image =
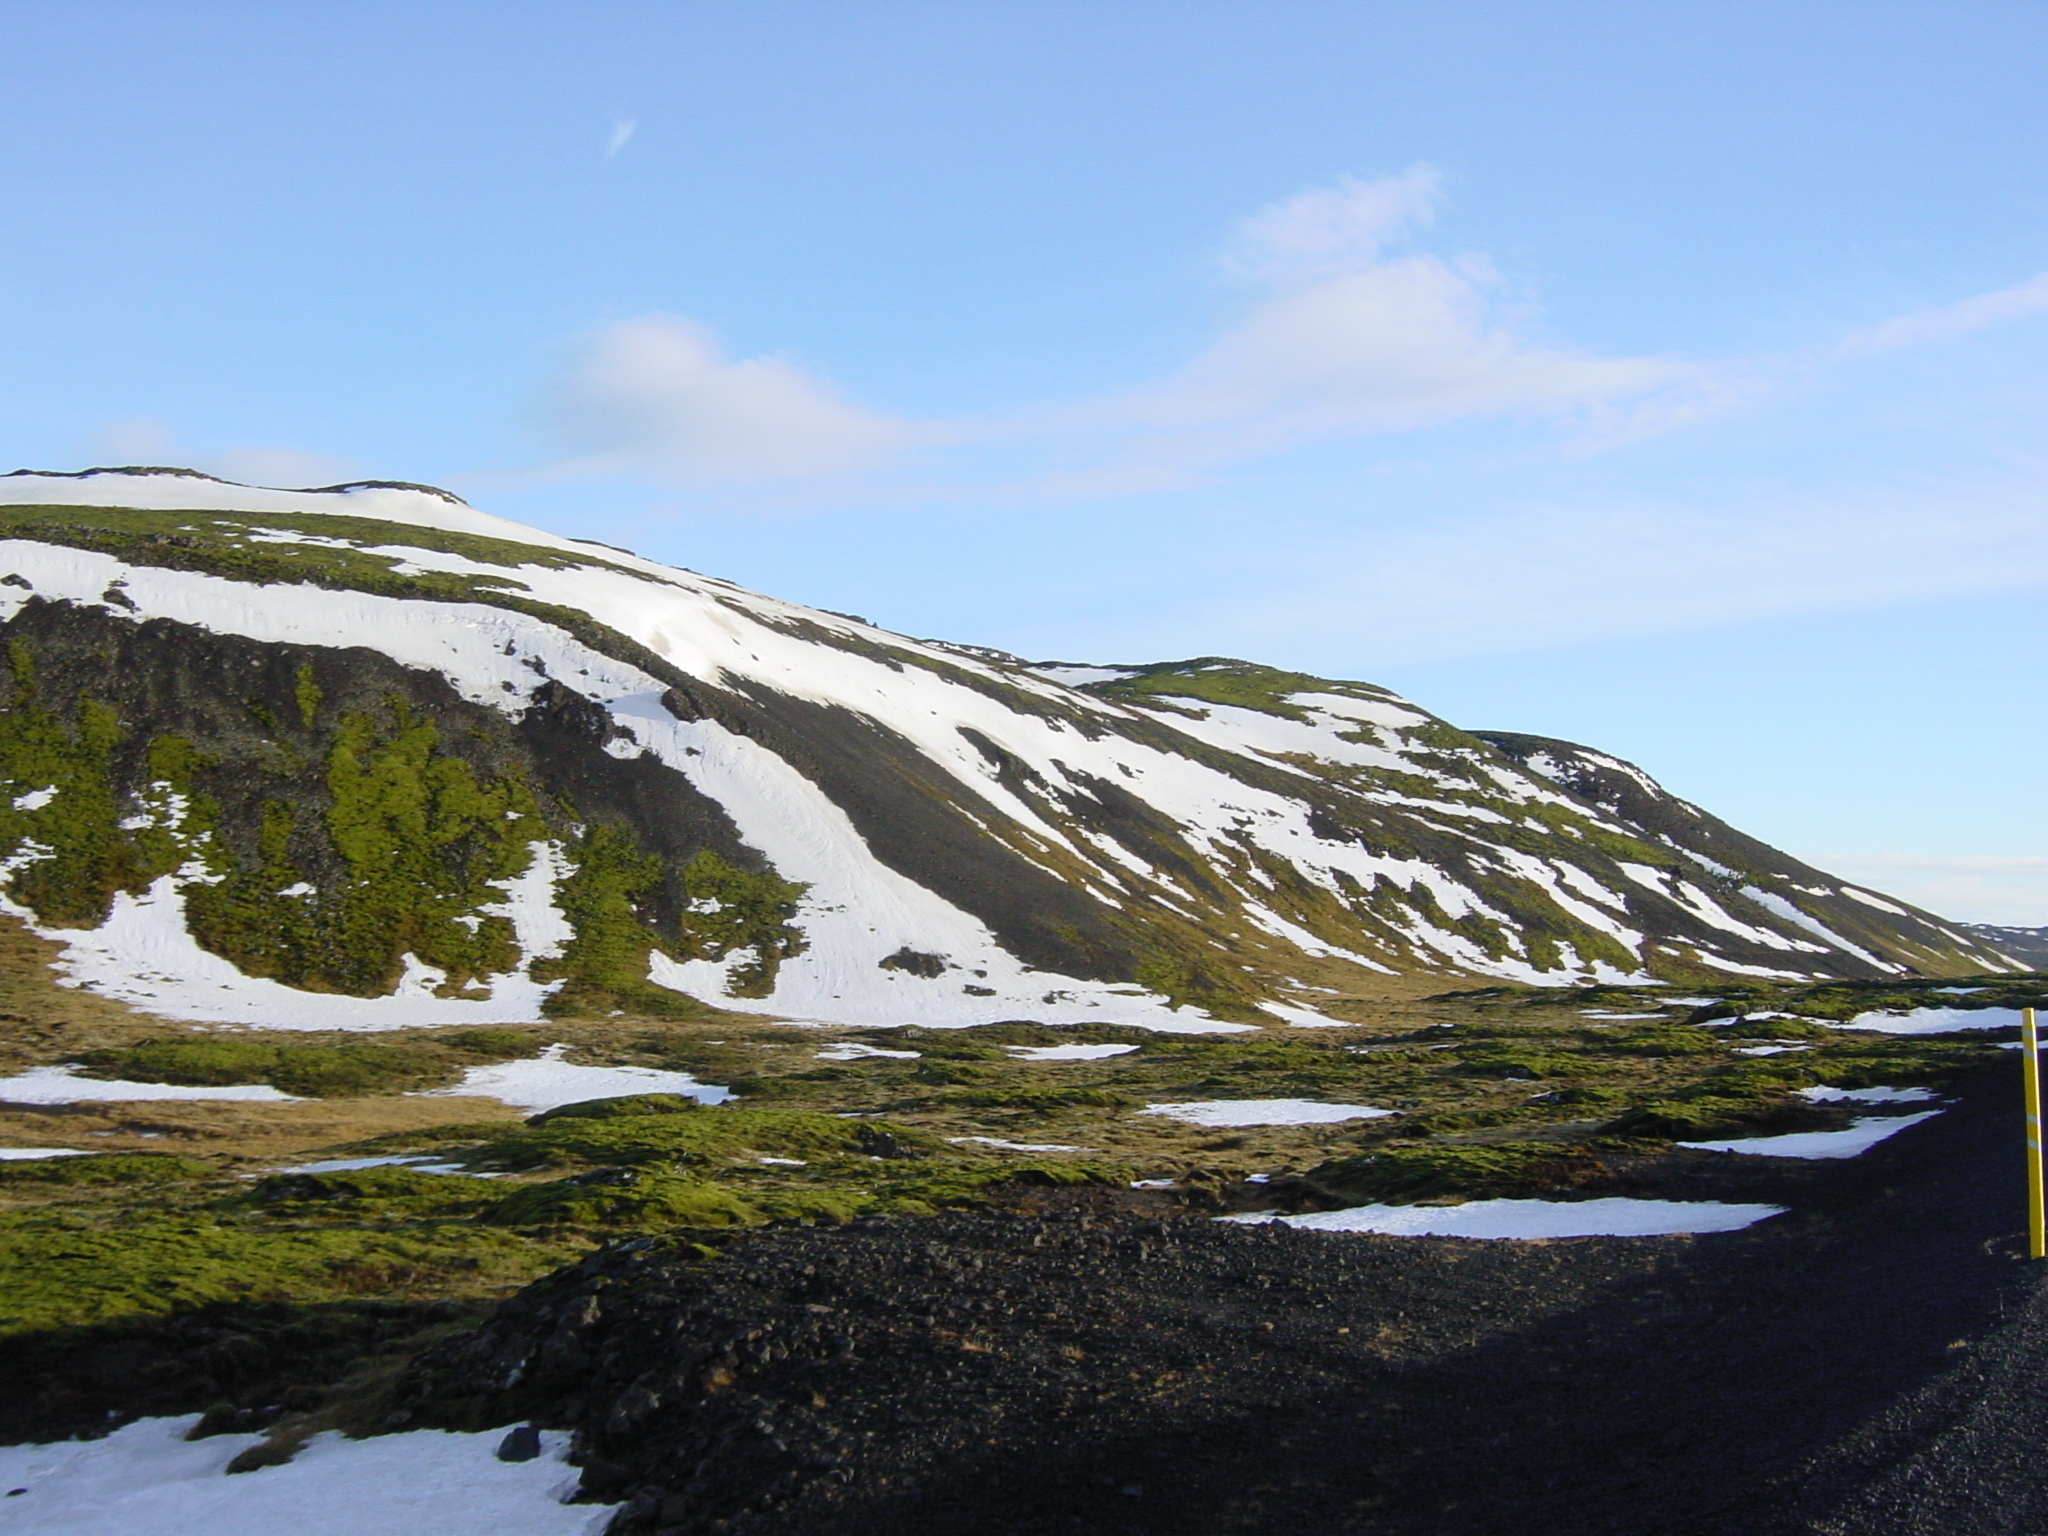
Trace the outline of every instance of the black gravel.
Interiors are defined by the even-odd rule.
[[[1036,1214],[959,1215],[756,1233],[709,1260],[686,1248],[625,1245],[542,1282],[422,1360],[402,1387],[394,1425],[531,1423],[573,1430],[587,1496],[620,1505],[613,1532],[850,1536],[1369,1531],[1394,1536],[1703,1536],[2048,1530],[2023,1441],[2004,1454],[2014,1423],[2031,1423],[2048,1342],[2034,1270],[2016,1261],[2020,1208],[2013,1074],[2001,1069],[1968,1086],[1958,1107],[1849,1162],[1786,1171],[1797,1212],[1748,1231],[1707,1237],[1502,1243],[1310,1233],[1084,1203]],[[2030,1509],[1999,1525],[1983,1509]]]

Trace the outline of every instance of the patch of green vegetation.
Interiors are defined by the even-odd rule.
[[[628,1168],[522,1187],[493,1202],[478,1219],[501,1226],[645,1227],[724,1227],[757,1225],[769,1220],[767,1214],[732,1191],[719,1186],[662,1174],[645,1174]]]
[[[944,1151],[944,1142],[932,1134],[891,1123],[794,1110],[760,1110],[721,1106],[696,1108],[688,1112],[559,1119],[498,1136],[465,1158],[479,1167],[526,1169],[577,1164],[642,1165],[653,1163],[710,1164],[743,1157],[776,1156],[801,1159],[836,1154],[893,1156]]]
[[[967,1107],[1020,1111],[1028,1114],[1043,1115],[1071,1108],[1129,1108],[1139,1102],[1129,1094],[1106,1088],[1031,1087],[970,1089],[946,1095],[946,1102]]]
[[[211,1177],[218,1171],[205,1161],[172,1154],[150,1153],[111,1153],[0,1163],[0,1184],[88,1185],[109,1184],[152,1184],[189,1181]]]
[[[267,1176],[234,1203],[264,1208],[270,1215],[290,1218],[310,1215],[360,1217],[370,1212],[380,1219],[414,1216],[467,1214],[481,1208],[498,1194],[496,1186],[484,1179],[391,1165],[320,1173],[286,1173]]]
[[[574,1102],[543,1111],[528,1118],[527,1125],[542,1126],[558,1120],[602,1120],[689,1112],[701,1107],[697,1101],[683,1095],[664,1093],[648,1093]]]
[[[732,865],[708,848],[697,852],[679,874],[686,905],[681,920],[681,940],[684,958],[721,961],[738,951],[748,956],[727,972],[730,995],[756,997],[770,993],[781,962],[803,952],[806,940],[792,922],[807,886],[783,880],[769,870],[745,870]]]
[[[113,757],[122,732],[114,712],[94,701],[75,701],[68,719],[40,698],[32,654],[24,644],[9,645],[5,700],[0,702],[0,856],[34,854],[7,882],[7,893],[33,910],[42,921],[64,927],[94,927],[104,920],[115,891],[146,886],[144,859],[120,824],[123,818],[113,787]]]
[[[1429,1200],[1494,1198],[1533,1186],[1554,1188],[1575,1183],[1600,1170],[1600,1163],[1583,1148],[1542,1143],[1514,1143],[1389,1148],[1322,1164],[1303,1176],[1303,1182],[1322,1193],[1353,1203],[1410,1204]]]
[[[641,851],[623,830],[601,823],[589,826],[572,849],[572,873],[557,885],[556,901],[574,931],[558,958],[534,963],[535,978],[564,982],[546,1003],[548,1013],[560,1016],[602,1015],[622,1010],[659,1017],[690,1019],[709,1017],[712,1011],[695,1000],[648,982],[649,955],[656,947],[668,948],[645,913],[664,880],[660,859]]]
[[[219,882],[187,890],[188,925],[199,943],[246,971],[310,990],[369,996],[387,994],[400,978],[406,953],[447,974],[441,996],[469,996],[481,978],[514,969],[519,954],[509,918],[480,910],[503,899],[497,884],[524,872],[547,831],[529,787],[515,774],[481,783],[468,762],[439,749],[439,729],[393,698],[383,721],[358,713],[342,720],[327,755],[325,833],[345,872],[333,891],[313,892],[289,858],[294,813],[279,801],[262,806],[255,863],[234,868]]]
[[[1576,1078],[1594,1075],[1598,1069],[1593,1065],[1573,1055],[1555,1051],[1547,1052],[1532,1048],[1494,1047],[1460,1054],[1456,1070],[1469,1076],[1520,1079]]]
[[[277,1043],[231,1038],[154,1039],[85,1053],[81,1058],[87,1076],[197,1086],[267,1083],[295,1097],[345,1097],[405,1091],[452,1082],[463,1067],[474,1062],[536,1055],[540,1045],[531,1033],[503,1029],[466,1031],[434,1042],[317,1044]]]
[[[381,1298],[477,1294],[524,1282],[559,1263],[573,1251],[468,1223],[424,1225],[401,1231],[343,1228],[256,1227],[197,1214],[143,1215],[103,1222],[65,1213],[0,1214],[0,1335],[164,1314],[219,1302],[322,1302],[369,1296]]]
[[[295,671],[294,694],[302,724],[309,729],[315,725],[323,693],[316,680],[311,663],[302,663]]]
[[[1305,674],[1291,673],[1231,658],[1204,657],[1145,668],[1131,675],[1091,685],[1091,690],[1112,697],[1186,697],[1217,704],[1247,708],[1298,720],[1307,720],[1307,711],[1286,701],[1293,693],[1329,691],[1330,682]]]

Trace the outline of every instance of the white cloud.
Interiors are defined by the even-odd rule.
[[[1787,614],[1853,610],[2048,583],[2048,481],[2037,478],[1813,496],[1772,496],[1702,507],[1644,500],[1530,505],[1368,532],[1309,551],[1307,566],[1251,589],[1232,609],[1208,611],[1206,621],[1229,637],[1215,642],[1251,654],[1271,653],[1333,633],[1345,633],[1364,665],[1385,666],[1707,627]]]
[[[2048,857],[2023,855],[1927,856],[1890,853],[1862,854],[1836,852],[1805,856],[1810,863],[1862,885],[1894,895],[1955,921],[2034,927],[2048,925]]]
[[[1668,392],[1701,393],[1714,371],[1671,358],[1613,357],[1543,343],[1519,334],[1471,274],[1433,256],[1409,256],[1287,287],[1261,303],[1239,324],[1174,376],[1116,402],[1113,413],[1146,428],[1199,432],[1220,458],[1331,436],[1396,432],[1476,417],[1574,415],[1597,409],[1611,412]]]
[[[1420,163],[1399,175],[1367,182],[1349,177],[1330,188],[1310,191],[1267,207],[1240,224],[1222,258],[1223,269],[1236,276],[1267,281],[1305,278],[1358,269],[1377,260],[1380,248],[1407,233],[1413,227],[1431,224],[1441,193],[1441,178],[1434,168]]]
[[[637,121],[632,119],[615,119],[603,157],[608,160],[618,155],[632,138],[637,128]]]
[[[1685,425],[1743,404],[1768,386],[1760,371],[1665,356],[1611,356],[1549,341],[1536,332],[1531,310],[1497,300],[1498,276],[1482,256],[1387,255],[1384,247],[1431,220],[1442,190],[1436,171],[1421,165],[1378,181],[1348,181],[1270,206],[1241,225],[1224,258],[1226,270],[1270,288],[1242,319],[1180,369],[1156,383],[1069,409],[1068,425],[1111,437],[1105,467],[1060,482],[1074,490],[1133,489],[1198,469],[1325,439],[1408,431],[1474,419],[1563,420],[1577,425],[1582,442],[1606,443]]]
[[[561,472],[645,475],[667,481],[745,480],[841,473],[880,468],[921,436],[915,427],[848,402],[826,385],[780,357],[725,360],[708,328],[682,316],[654,314],[612,324],[592,336],[552,390],[548,410],[552,426],[579,459]]]
[[[1999,324],[2048,312],[2048,273],[2010,287],[1973,296],[1952,304],[1916,311],[1852,333],[1840,344],[1839,353],[1850,356],[1890,351],[1904,347],[1934,343]]]

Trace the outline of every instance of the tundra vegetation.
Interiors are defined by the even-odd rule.
[[[2048,1002],[2040,980],[1989,979],[1964,999],[1921,982],[1722,986],[1713,1005],[1664,1003],[1653,988],[1532,989],[1501,986],[1356,1006],[1343,1027],[1197,1036],[1016,1022],[968,1029],[835,1030],[731,1016],[689,1021],[635,1014],[516,1028],[402,1031],[374,1036],[185,1028],[76,1000],[76,1011],[14,1061],[69,1062],[80,1076],[187,1086],[271,1084],[299,1103],[92,1102],[0,1112],[0,1141],[86,1150],[91,1155],[0,1163],[0,1330],[19,1335],[99,1326],[212,1305],[322,1305],[378,1297],[480,1306],[595,1245],[658,1232],[715,1245],[749,1226],[1036,1203],[1064,1189],[1223,1210],[1650,1191],[1739,1160],[1678,1148],[1686,1140],[1842,1127],[1869,1105],[1803,1098],[1801,1088],[1923,1085],[1934,1090],[1998,1056],[1996,1034],[1884,1035],[1835,1027],[1870,1009]],[[571,1062],[683,1071],[735,1094],[716,1106],[665,1092],[619,1096],[524,1117],[494,1100],[454,1093],[467,1069],[529,1057],[558,1042]],[[1209,1127],[1139,1110],[1151,1105],[1266,1098],[1370,1106],[1396,1113],[1333,1123]],[[1070,1045],[1125,1046],[1118,1054],[1050,1061],[1027,1051]],[[376,1166],[292,1172],[303,1165],[380,1159]]]

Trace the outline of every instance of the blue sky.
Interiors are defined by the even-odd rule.
[[[1078,661],[1230,654],[1392,685],[1460,724],[1564,735],[1625,755],[1746,830],[1960,918],[2048,924],[2048,819],[2039,772],[2048,539],[2048,159],[2040,154],[2048,11],[2037,4],[1124,3],[47,5],[15,2],[0,55],[0,458],[35,467],[171,461],[272,485],[373,476],[444,484],[486,507],[920,633]]]

